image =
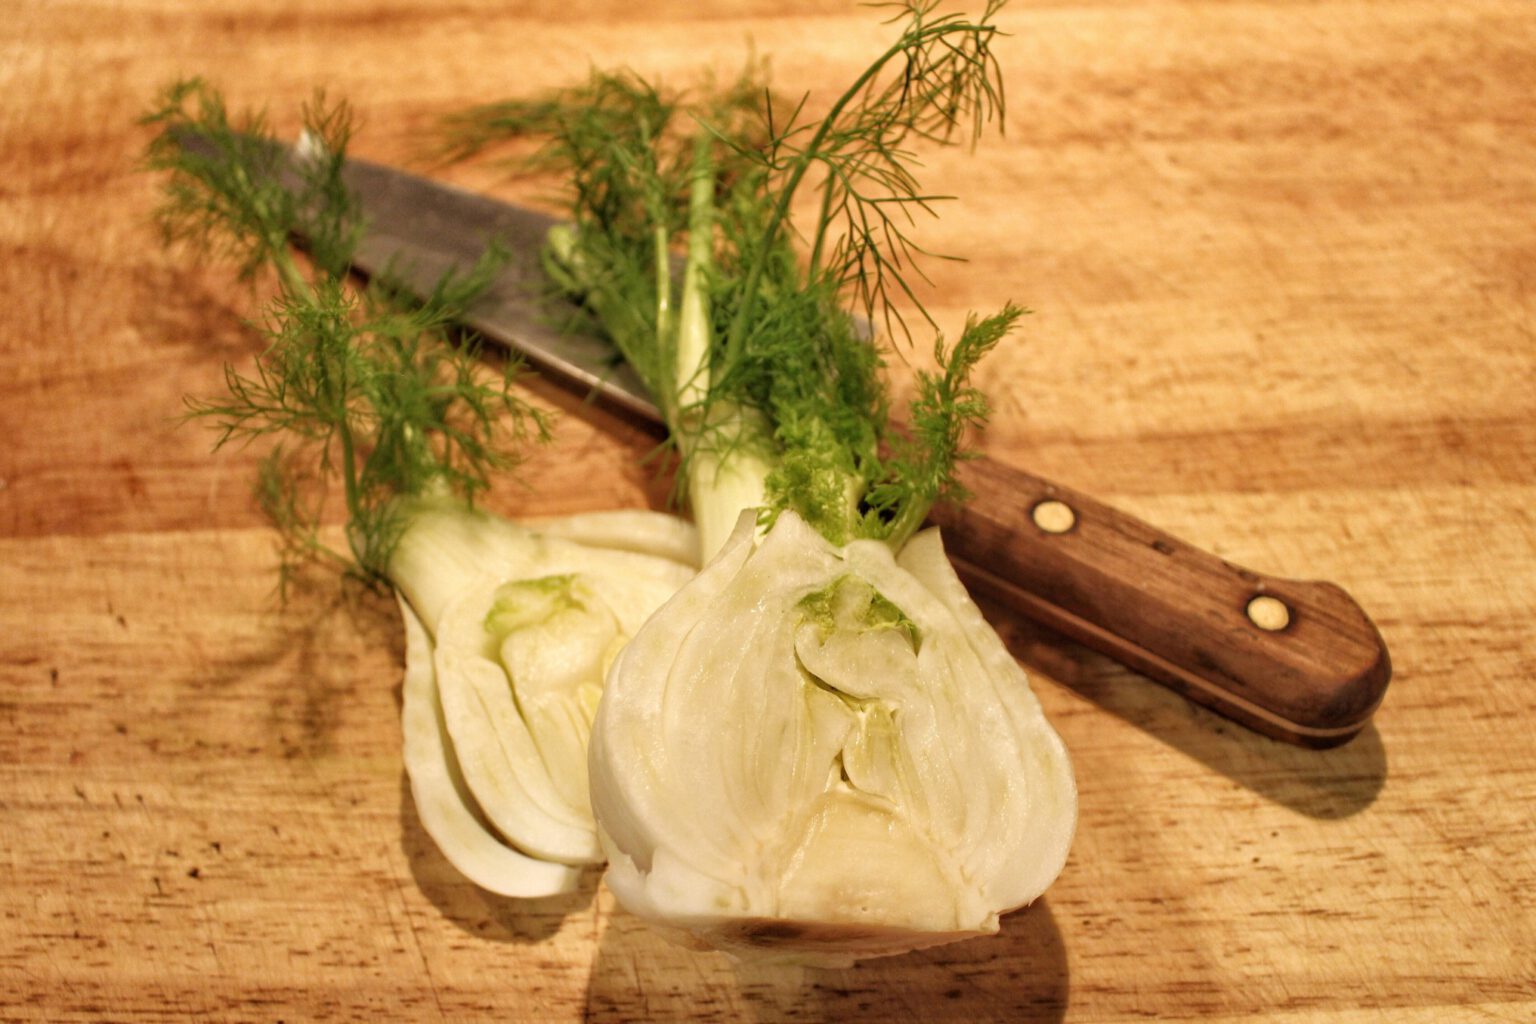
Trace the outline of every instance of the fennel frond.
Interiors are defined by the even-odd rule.
[[[166,175],[159,221],[168,242],[186,242],[203,254],[233,258],[245,278],[271,273],[277,292],[254,324],[267,343],[250,371],[226,366],[224,396],[186,400],[188,416],[212,421],[219,445],[269,438],[277,442],[263,463],[257,498],[278,529],[284,572],[315,559],[351,566],[369,580],[381,581],[402,527],[400,498],[448,493],[470,502],[489,486],[491,474],[516,464],[515,442],[548,436],[547,417],[510,390],[520,364],[508,360],[498,372],[488,371],[475,340],[457,338],[453,324],[504,258],[493,249],[469,271],[446,277],[420,302],[392,287],[386,275],[361,285],[347,277],[362,225],[341,173],[354,121],[349,107],[318,97],[304,109],[305,131],[314,144],[297,160],[275,141],[262,114],[231,117],[218,90],[194,78],[169,87],[143,123],[157,131],[147,149],[147,168]],[[347,553],[333,550],[320,539],[327,492],[338,477],[345,502]],[[301,238],[306,260],[292,247]]]
[[[564,175],[572,223],[552,236],[545,261],[554,282],[581,300],[652,391],[683,461],[683,485],[705,536],[706,553],[719,547],[742,507],[761,507],[764,526],[791,508],[833,543],[872,537],[899,547],[921,523],[933,501],[950,495],[965,432],[987,416],[983,397],[966,383],[977,359],[1001,339],[1025,311],[1011,304],[993,317],[971,320],[955,345],[937,344],[938,370],[919,376],[919,400],[906,412],[910,433],[895,430],[882,376],[883,357],[849,307],[892,338],[911,339],[906,309],[933,323],[918,294],[923,255],[911,227],[943,198],[925,192],[917,178],[915,145],[973,141],[1003,112],[1003,81],[992,49],[1000,1],[990,0],[978,18],[938,11],[935,0],[893,3],[896,39],[820,116],[811,116],[809,96],[791,104],[771,93],[760,61],[727,86],[682,92],[664,90],[628,73],[595,72],[585,84],[547,96],[487,105],[453,119],[448,136],[461,155],[504,139],[535,140],[540,146],[522,165],[528,172]],[[807,189],[818,192],[816,220],[808,226],[790,223],[793,201]]]

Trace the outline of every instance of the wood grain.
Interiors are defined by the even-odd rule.
[[[1536,10],[1525,0],[1377,4],[1121,0],[1017,5],[1009,13],[1007,138],[927,158],[926,184],[963,198],[923,231],[924,241],[970,262],[933,265],[931,300],[945,328],[1011,298],[1035,308],[1024,337],[984,368],[997,413],[982,443],[996,457],[1105,500],[1237,563],[1277,576],[1337,580],[1373,615],[1394,655],[1395,681],[1370,728],[1338,750],[1300,751],[1246,733],[1080,648],[989,608],[1073,753],[1081,787],[1081,826],[1067,870],[1041,903],[1006,920],[1002,936],[832,973],[750,967],[668,946],[616,908],[596,878],[572,899],[528,906],[485,896],[453,874],[417,825],[398,762],[399,631],[388,603],[319,582],[281,610],[272,602],[272,545],[247,497],[254,452],[208,457],[206,435],[176,423],[181,395],[213,390],[225,360],[248,358],[260,342],[238,323],[253,297],[222,270],[161,251],[150,223],[155,184],[134,168],[145,137],[133,122],[172,76],[201,72],[291,129],[298,105],[322,85],[360,108],[359,155],[405,164],[435,117],[477,101],[530,92],[618,62],[677,81],[766,52],[782,86],[824,98],[858,69],[877,40],[868,9],[839,1],[618,4],[610,0],[298,3],[113,4],[22,0],[0,26],[0,584],[0,1020],[443,1020],[1518,1021],[1536,1016],[1536,825],[1536,651],[1530,621],[1536,549]],[[559,441],[492,497],[498,508],[532,514],[663,502],[666,484],[638,463],[652,439],[542,384],[531,395],[562,412]],[[487,165],[436,172],[520,199]]]

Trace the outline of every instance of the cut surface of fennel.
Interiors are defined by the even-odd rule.
[[[402,713],[405,765],[422,825],[449,861],[474,883],[505,896],[538,897],[572,890],[582,865],[601,861],[587,794],[587,739],[605,671],[619,647],[695,570],[696,533],[677,517],[648,512],[593,513],[525,526],[458,507],[428,505],[415,511],[393,555],[389,573],[399,593],[408,641]]]
[[[902,952],[998,930],[999,915],[1039,897],[1063,867],[1076,823],[1076,789],[1070,762],[1019,667],[954,576],[936,530],[918,534],[897,553],[876,540],[834,546],[788,511],[759,539],[749,512],[719,555],[652,616],[621,652],[609,675],[590,746],[592,799],[608,864],[607,883],[627,910],[699,943],[729,951],[831,964]]]

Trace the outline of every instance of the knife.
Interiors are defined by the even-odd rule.
[[[1389,654],[1375,625],[1347,592],[1330,583],[1275,578],[1232,564],[1074,490],[983,456],[960,465],[959,482],[973,495],[966,504],[939,504],[930,513],[961,576],[976,591],[1171,688],[1190,700],[1271,738],[1311,748],[1336,747],[1362,730],[1383,698],[1391,673]],[[363,275],[385,274],[411,291],[429,289],[449,270],[470,266],[494,238],[510,251],[510,258],[490,287],[466,312],[465,327],[521,353],[541,371],[596,396],[624,413],[659,423],[660,415],[638,379],[603,338],[571,329],[577,309],[550,297],[538,256],[555,218],[388,167],[353,159],[346,164],[345,178],[361,207],[366,228],[354,262]]]

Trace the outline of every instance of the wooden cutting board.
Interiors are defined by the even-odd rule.
[[[1084,651],[992,609],[1074,757],[1081,788],[1081,826],[1067,870],[1040,903],[1006,919],[1000,936],[834,972],[746,965],[672,947],[616,908],[596,877],[570,899],[518,904],[477,891],[448,866],[419,828],[398,759],[401,635],[391,604],[320,579],[277,606],[271,541],[248,497],[255,451],[208,456],[208,435],[176,422],[182,395],[214,393],[224,362],[249,360],[261,342],[241,321],[258,299],[220,265],[162,251],[150,222],[156,183],[135,168],[146,135],[134,121],[176,75],[207,75],[240,107],[265,106],[285,132],[316,88],[350,99],[362,116],[358,154],[408,164],[442,113],[580,79],[591,65],[623,64],[676,83],[768,53],[781,89],[829,97],[881,46],[875,13],[850,3],[369,2],[23,3],[0,17],[0,852],[0,1020],[417,1020],[1516,1021],[1535,1017],[1536,646],[1531,625],[1536,548],[1536,10],[1527,0],[1444,3],[1018,3],[1006,14],[1007,138],[927,159],[926,184],[959,197],[921,237],[970,262],[933,264],[931,301],[946,329],[1012,298],[1034,308],[1025,336],[985,368],[997,410],[983,447],[1259,570],[1342,583],[1371,612],[1391,647],[1397,676],[1373,727],[1341,750],[1309,753],[1255,737]],[[666,484],[640,463],[651,437],[536,382],[529,394],[561,413],[557,441],[491,499],[523,516],[665,502]],[[489,165],[432,171],[473,187],[519,196]]]

